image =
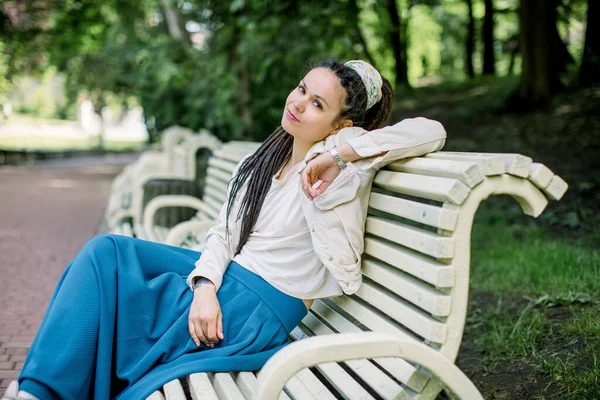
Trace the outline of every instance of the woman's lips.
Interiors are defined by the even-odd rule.
[[[289,119],[293,121],[300,122],[289,110],[290,109],[286,109],[286,114],[288,118]]]

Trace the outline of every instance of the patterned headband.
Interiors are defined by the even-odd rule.
[[[365,86],[367,94],[367,105],[366,109],[368,110],[382,98],[382,87],[383,83],[382,78],[378,71],[370,64],[361,60],[350,60],[343,65],[350,67],[358,73]]]

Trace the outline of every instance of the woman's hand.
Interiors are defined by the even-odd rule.
[[[222,331],[223,330],[221,309],[216,294],[215,285],[209,282],[200,286],[194,290],[194,297],[190,308],[188,320],[190,335],[197,346],[203,343],[212,348],[224,337]]]
[[[307,197],[312,200],[317,196],[323,193],[331,184],[339,174],[341,170],[339,166],[335,162],[332,156],[327,151],[314,158],[308,162],[302,173],[302,184],[303,190]],[[320,181],[320,184],[314,185]]]

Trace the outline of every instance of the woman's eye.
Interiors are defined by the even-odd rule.
[[[304,91],[305,91],[303,86],[299,85],[301,86],[298,86],[298,90],[302,93],[304,93]]]
[[[322,106],[320,102],[316,101],[314,101],[313,104],[318,108],[322,108]]]

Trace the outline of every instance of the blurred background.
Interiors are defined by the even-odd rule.
[[[205,128],[222,140],[264,140],[279,123],[285,98],[311,66],[322,59],[364,59],[372,64],[396,86],[396,101],[391,122],[420,115],[441,121],[449,132],[445,150],[521,153],[547,165],[569,183],[569,190],[561,202],[553,202],[537,221],[524,216],[512,199],[492,199],[480,207],[472,241],[472,275],[469,319],[458,363],[488,398],[521,398],[600,399],[600,245],[600,2],[596,0],[245,0],[1,0],[0,5],[0,165],[35,158],[138,151],[160,140],[161,131],[176,124],[197,131]],[[25,193],[21,171],[0,174],[0,216],[5,204],[22,204],[17,193]],[[0,233],[6,243],[4,256],[22,240],[14,232],[25,229],[23,220],[16,220]],[[91,224],[99,218],[109,190],[108,173],[104,183]],[[67,179],[53,176],[54,187],[68,190]],[[81,175],[90,194],[96,186],[89,175]],[[72,256],[82,243],[78,243],[64,253]],[[61,257],[55,266],[60,272],[65,264]],[[7,210],[2,224],[16,213]],[[78,216],[89,215],[89,205]],[[13,257],[15,269],[23,262]]]

